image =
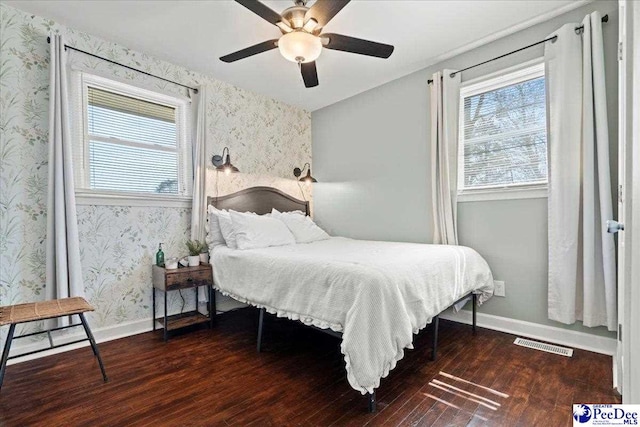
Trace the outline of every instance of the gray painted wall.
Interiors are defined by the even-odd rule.
[[[428,125],[429,101],[427,81],[433,72],[445,68],[460,69],[540,40],[564,24],[570,22],[580,22],[587,13],[597,9],[610,18],[604,29],[612,168],[615,174],[617,158],[617,1],[603,1],[590,4],[553,19],[312,113],[313,173],[320,182],[314,186],[314,211],[316,220],[332,234],[364,239],[421,242],[432,242],[429,170],[430,141]],[[481,312],[542,324],[613,336],[604,328],[585,328],[581,324],[565,325],[547,320],[547,199],[521,199],[458,203],[460,243],[475,249],[484,256],[490,265],[496,279],[506,281],[506,297],[492,299],[480,308]],[[544,55],[540,46],[463,73],[463,82]]]

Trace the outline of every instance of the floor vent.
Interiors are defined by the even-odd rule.
[[[572,357],[573,353],[573,349],[569,348],[561,347],[556,345],[520,338],[518,337],[514,342],[514,344],[525,347],[538,350],[560,355],[568,357]]]

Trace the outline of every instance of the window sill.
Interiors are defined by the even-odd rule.
[[[102,192],[76,191],[76,205],[124,206],[162,207],[189,208],[192,206],[192,196],[172,196],[126,194]]]
[[[462,203],[467,202],[487,201],[496,200],[529,199],[548,198],[548,191],[546,186],[542,187],[538,187],[522,188],[495,188],[479,190],[473,190],[458,194],[457,201]]]

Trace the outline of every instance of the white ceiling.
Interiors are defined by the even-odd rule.
[[[280,34],[278,29],[232,0],[198,1],[83,1],[19,0],[5,3],[34,14],[50,18],[70,27],[89,33],[196,71],[209,74],[224,81],[312,111],[349,97],[425,67],[456,50],[466,46],[480,43],[507,31],[534,22],[542,16],[553,16],[582,5],[584,1],[553,0],[467,1],[448,0],[440,1],[408,0],[353,0],[325,27],[325,31],[338,33],[395,45],[395,52],[386,60],[324,49],[317,63],[320,85],[315,88],[305,89],[296,65],[284,59],[276,49],[230,64],[222,63],[218,57],[268,39],[277,38]],[[279,13],[294,3],[289,0],[264,0],[266,4]]]

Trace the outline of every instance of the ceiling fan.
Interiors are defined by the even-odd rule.
[[[320,55],[324,48],[383,58],[389,58],[395,46],[370,41],[333,33],[322,33],[323,27],[343,8],[348,4],[350,0],[317,0],[310,8],[306,6],[307,0],[294,0],[295,5],[286,9],[280,14],[257,0],[235,0],[235,1],[279,28],[282,34],[278,39],[269,40],[221,57],[221,61],[229,63],[277,48],[287,60],[297,63],[300,69],[306,88],[316,87],[319,83],[315,61]]]

